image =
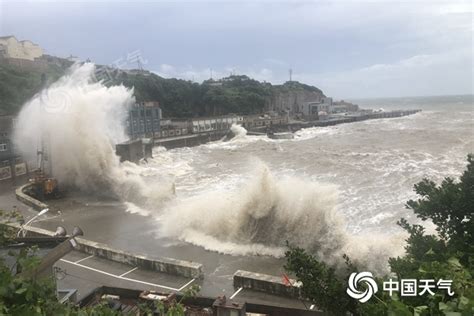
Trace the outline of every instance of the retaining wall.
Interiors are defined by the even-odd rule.
[[[234,288],[240,288],[249,289],[262,292],[278,295],[297,298],[301,298],[301,293],[300,289],[297,285],[296,280],[290,280],[293,285],[286,285],[283,281],[282,277],[275,276],[251,272],[242,270],[239,270],[234,273],[233,280]]]
[[[226,135],[228,131],[217,131],[214,132],[195,134],[179,136],[167,138],[161,138],[155,139],[154,144],[156,146],[161,146],[167,148],[165,149],[170,149],[184,147],[191,147],[200,145],[205,143],[222,139]]]
[[[26,183],[28,184],[23,185],[16,189],[15,194],[17,199],[28,206],[32,207],[34,210],[39,211],[44,210],[42,209],[48,208],[48,205],[38,200],[37,200],[30,196],[25,193],[25,190],[31,186],[33,185],[30,183]]]
[[[198,263],[170,258],[161,258],[157,259],[148,257],[144,255],[131,253],[110,247],[108,245],[92,241],[82,238],[76,238],[78,246],[77,250],[93,255],[113,261],[127,264],[150,270],[192,278],[203,278],[202,264]],[[18,200],[38,211],[48,207],[48,205],[31,197],[23,192],[30,184],[26,184],[16,190],[16,196]],[[53,236],[54,232],[48,230],[30,226],[28,226],[23,229],[27,231],[29,236]],[[20,225],[16,223],[9,223],[10,226],[20,229]]]
[[[144,255],[134,254],[124,251],[112,248],[105,244],[95,242],[80,238],[76,238],[78,245],[78,250],[92,255],[113,261],[127,264],[149,270],[182,276],[190,278],[203,278],[202,265],[201,263],[187,261],[170,258],[162,258],[156,259],[150,258]]]

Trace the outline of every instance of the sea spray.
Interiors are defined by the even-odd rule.
[[[134,101],[133,90],[122,86],[107,87],[100,82],[93,82],[94,65],[90,63],[75,64],[66,75],[36,95],[24,105],[19,115],[14,134],[15,147],[31,162],[36,160],[37,151],[41,149],[44,142],[52,163],[52,175],[58,179],[60,186],[68,186],[88,192],[99,194],[110,194],[125,200],[142,200],[147,197],[155,203],[169,195],[171,185],[147,186],[141,177],[127,171],[126,166],[122,165],[115,153],[115,144],[127,139],[124,126],[127,109]]]
[[[343,268],[343,253],[348,254],[355,263],[379,273],[386,271],[387,258],[393,254],[394,248],[401,248],[401,243],[392,240],[372,242],[373,236],[354,238],[347,233],[343,215],[337,210],[338,194],[337,186],[305,180],[294,177],[276,179],[265,164],[259,163],[255,171],[256,176],[240,188],[234,191],[223,190],[210,192],[172,203],[160,217],[160,230],[163,235],[176,238],[218,252],[235,255],[268,255],[278,257],[283,256],[286,241],[293,245],[304,248],[321,260]],[[387,250],[387,244],[392,245]]]
[[[235,135],[235,138],[241,138],[246,136],[247,134],[247,130],[243,127],[240,125],[236,124],[232,124],[231,129],[230,127],[231,132]]]

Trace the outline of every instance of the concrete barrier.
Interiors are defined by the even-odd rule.
[[[25,193],[25,190],[32,186],[31,182],[26,184],[21,186],[15,190],[15,194],[17,199],[26,205],[32,207],[34,210],[39,211],[44,210],[42,209],[48,208],[48,205],[30,196]]]
[[[105,244],[94,242],[83,238],[75,237],[78,245],[76,250],[92,255],[112,261],[127,264],[149,270],[192,278],[203,278],[202,265],[201,263],[187,261],[170,258],[161,258],[157,259],[148,257],[144,255],[130,253],[128,252],[112,248]],[[54,232],[44,229],[30,226],[24,227],[21,226],[17,223],[7,223],[7,225],[18,230],[22,228],[27,232],[27,236],[37,237],[38,236],[54,236]]]
[[[212,141],[216,141],[222,139],[226,135],[228,131],[215,131],[213,132],[209,132],[194,134],[173,137],[165,138],[158,138],[154,140],[154,146],[161,146],[167,148],[165,149],[170,149],[184,147],[191,147],[196,146],[207,143]]]
[[[105,244],[95,242],[82,238],[76,238],[78,245],[78,250],[82,252],[113,261],[127,264],[154,271],[177,275],[192,278],[203,278],[202,264],[198,263],[170,258],[161,258],[157,259],[148,257],[140,254],[134,254],[117,249],[112,248]],[[39,201],[28,195],[24,191],[32,184],[26,184],[15,191],[18,200],[38,211],[48,207],[48,205]],[[36,227],[28,226],[23,228],[31,236],[53,236],[54,232]],[[20,225],[16,223],[9,223],[10,226],[20,229]]]
[[[289,279],[292,285],[288,285],[284,283],[282,277],[275,276],[251,272],[242,270],[239,270],[234,273],[233,280],[234,288],[241,288],[254,290],[271,294],[284,296],[289,297],[300,298],[301,296],[300,284],[298,284],[296,280]]]
[[[187,261],[170,258],[160,258],[158,259],[150,258],[144,255],[134,254],[124,251],[112,248],[105,244],[95,242],[80,238],[76,238],[78,245],[78,250],[88,254],[107,259],[113,261],[127,264],[149,270],[187,277],[190,278],[203,278],[202,265],[201,263]]]

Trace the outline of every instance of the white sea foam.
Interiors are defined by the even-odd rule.
[[[235,255],[269,255],[280,257],[284,252],[285,242],[305,248],[320,259],[329,263],[339,265],[343,262],[342,255],[347,252],[355,262],[381,272],[385,271],[387,259],[393,253],[395,241],[388,241],[390,248],[378,238],[377,244],[373,240],[373,235],[366,239],[360,237],[354,239],[346,232],[344,217],[336,208],[338,191],[334,185],[306,181],[293,177],[277,180],[262,162],[255,169],[256,176],[248,181],[240,188],[232,190],[214,190],[172,203],[160,217],[160,233],[167,237],[173,237],[215,251]]]
[[[231,132],[236,136],[233,138],[241,138],[246,136],[247,134],[247,130],[243,127],[240,125],[236,124],[232,124],[231,129],[230,128]]]
[[[127,107],[134,102],[133,91],[122,86],[107,87],[100,82],[93,82],[94,65],[90,63],[74,65],[66,75],[26,103],[19,114],[14,136],[15,143],[20,152],[32,162],[36,159],[37,151],[42,147],[40,142],[44,142],[48,149],[48,154],[52,161],[52,173],[62,186],[72,186],[88,192],[111,194],[125,200],[142,200],[144,196],[155,203],[170,196],[172,184],[161,184],[147,185],[139,175],[130,171],[132,167],[120,163],[115,153],[115,144],[126,139],[124,125],[124,121]]]

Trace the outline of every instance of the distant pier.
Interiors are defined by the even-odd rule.
[[[325,120],[312,121],[304,122],[296,122],[290,123],[285,127],[278,128],[278,131],[286,131],[290,130],[294,132],[299,130],[303,128],[331,126],[340,124],[356,122],[374,119],[393,118],[406,116],[415,114],[422,111],[419,108],[414,110],[398,110],[383,112],[359,113],[352,114],[348,114],[343,116],[330,118]]]

